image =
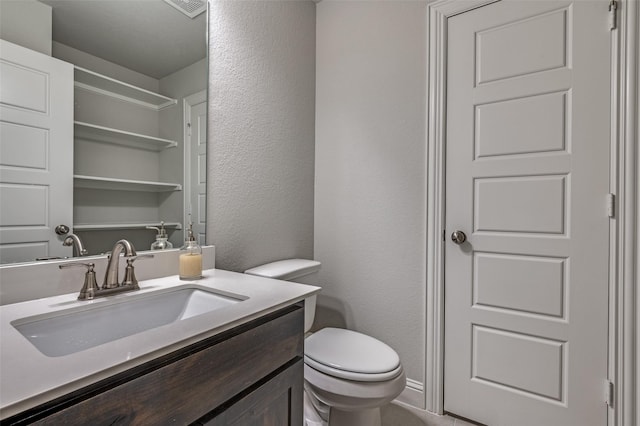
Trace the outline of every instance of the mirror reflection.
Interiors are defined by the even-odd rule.
[[[0,105],[1,136],[0,149],[0,263],[32,261],[38,258],[78,256],[83,249],[89,255],[107,252],[117,239],[126,238],[138,249],[180,247],[190,221],[200,244],[205,244],[206,97],[207,75],[206,46],[206,1],[156,0],[53,0],[23,1],[1,0],[2,27],[0,31],[2,63]],[[49,32],[46,25],[48,12],[51,24]]]

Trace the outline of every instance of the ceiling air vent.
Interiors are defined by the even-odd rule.
[[[163,0],[167,3],[183,13],[187,16],[193,19],[194,18],[205,11],[207,5],[205,0]]]

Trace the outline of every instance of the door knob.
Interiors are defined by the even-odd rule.
[[[461,231],[455,231],[451,234],[451,238],[453,242],[459,245],[464,243],[465,242],[467,238],[465,233]]]
[[[70,229],[67,225],[61,224],[57,226],[56,225],[55,232],[56,234],[61,235],[66,235],[70,230]]]

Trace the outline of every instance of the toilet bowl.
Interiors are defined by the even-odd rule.
[[[397,353],[386,344],[370,336],[350,330],[328,327],[310,334],[305,338],[304,359],[304,414],[306,426],[381,426],[380,407],[395,399],[406,387],[406,377]],[[318,271],[320,267],[320,262],[302,259],[289,259],[264,265],[244,271],[248,274],[291,281],[304,282],[306,277]],[[305,334],[311,328],[315,314],[316,295],[305,300]]]

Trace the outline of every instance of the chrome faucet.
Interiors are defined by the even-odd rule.
[[[70,262],[59,265],[60,269],[72,267],[83,267],[87,268],[84,284],[77,299],[82,300],[88,300],[100,297],[128,291],[137,290],[140,288],[134,272],[133,262],[137,259],[142,258],[153,258],[154,256],[149,254],[138,256],[132,243],[125,239],[121,239],[114,244],[112,251],[108,258],[108,263],[102,287],[98,287],[95,277],[94,267],[94,263],[78,263]],[[120,254],[123,252],[127,263],[125,270],[125,276],[123,282],[119,283],[118,277],[119,261]]]
[[[84,246],[80,238],[76,234],[70,233],[64,240],[62,244],[64,246],[73,246],[75,251],[78,256],[86,256],[88,253],[87,249]]]
[[[108,257],[108,263],[102,287],[102,289],[111,289],[121,286],[118,280],[119,258],[123,250],[125,257],[129,258],[137,255],[136,251],[132,243],[125,239],[121,239],[116,242],[113,247],[111,253]]]

